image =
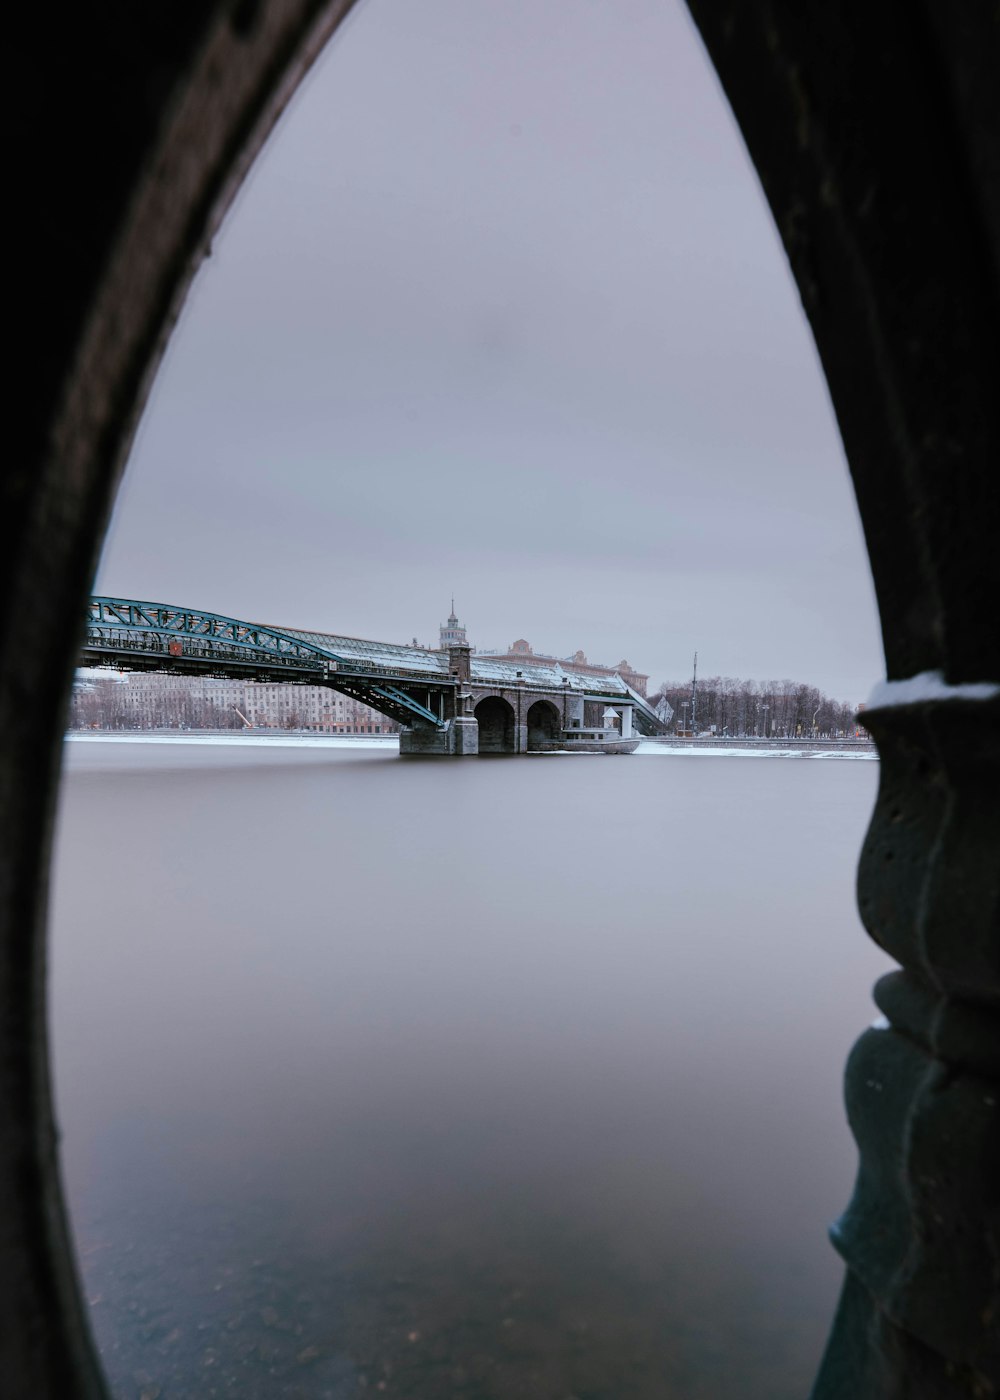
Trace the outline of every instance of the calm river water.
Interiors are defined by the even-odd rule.
[[[824,1230],[849,1197],[856,1156],[841,1107],[841,1068],[851,1041],[874,1016],[868,988],[889,963],[865,938],[853,906],[853,870],[878,781],[876,762],[653,755],[405,762],[386,749],[75,742],[68,745],[53,889],[53,1033],[65,1176],[92,1321],[113,1392],[121,1398],[481,1397],[485,1400],[802,1400],[817,1364],[842,1272]]]

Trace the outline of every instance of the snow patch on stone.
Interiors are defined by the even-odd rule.
[[[927,671],[905,680],[881,681],[875,685],[867,703],[867,709],[884,709],[930,701],[970,700],[981,701],[993,699],[1000,694],[1000,684],[989,682],[949,685],[945,680],[941,671]]]

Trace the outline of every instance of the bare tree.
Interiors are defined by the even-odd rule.
[[[700,729],[714,729],[715,734],[749,737],[788,738],[821,736],[834,738],[853,733],[856,727],[853,706],[825,697],[816,687],[787,679],[760,682],[732,677],[706,677],[698,683],[698,714]],[[663,682],[648,700],[653,707],[664,697],[674,709],[673,727],[678,731],[683,728],[686,703],[689,712],[691,682]]]

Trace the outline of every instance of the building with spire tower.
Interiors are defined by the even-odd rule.
[[[454,599],[452,596],[451,605],[451,611],[446,623],[441,625],[439,633],[440,637],[439,645],[441,650],[446,650],[454,646],[467,646],[468,644],[465,627],[459,624],[454,607]]]

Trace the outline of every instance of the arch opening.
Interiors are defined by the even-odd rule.
[[[497,696],[487,696],[475,706],[474,713],[479,725],[479,754],[516,754],[516,722],[514,710],[508,702]]]
[[[538,700],[531,705],[526,715],[527,747],[528,751],[542,751],[558,746],[561,729],[560,717],[556,706],[551,702],[544,700]]]

